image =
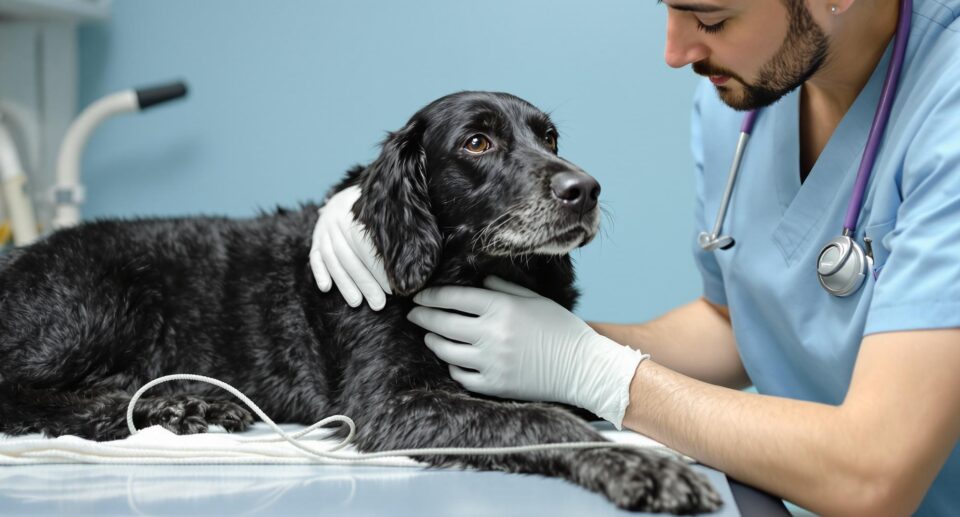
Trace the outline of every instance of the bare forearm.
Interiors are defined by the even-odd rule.
[[[750,385],[749,378],[744,370],[738,354],[732,330],[726,314],[712,306],[702,298],[676,309],[650,322],[638,324],[590,323],[597,332],[619,343],[642,351],[651,355],[657,362],[685,375],[710,383],[733,388],[742,388]]]
[[[630,386],[630,402],[622,425],[649,436],[745,482],[818,512],[835,515],[905,515],[914,512],[960,436],[960,421],[954,408],[960,407],[960,377],[955,376],[955,365],[960,364],[960,330],[897,332],[868,336],[861,346],[851,385],[841,407],[737,391],[748,379],[741,364],[726,310],[700,299],[648,323],[637,325],[593,324],[598,331],[616,341],[651,354],[654,359],[641,363]],[[941,397],[926,397],[930,393],[940,393]]]
[[[625,415],[624,426],[649,436],[737,479],[797,503],[818,513],[831,514],[861,514],[866,509],[880,511],[872,503],[885,497],[876,493],[886,486],[874,468],[877,463],[862,456],[883,453],[864,442],[855,422],[839,407],[741,392],[701,382],[682,375],[652,361],[642,363],[631,385],[631,403]],[[883,512],[899,513],[895,508],[883,508]]]

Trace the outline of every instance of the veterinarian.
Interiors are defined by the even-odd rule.
[[[486,280],[485,289],[447,286],[422,290],[408,319],[427,329],[426,345],[450,365],[451,375],[469,390],[489,395],[577,404],[616,424],[641,432],[741,480],[819,513],[863,515],[946,515],[960,512],[960,124],[960,1],[914,0],[912,5],[890,0],[664,0],[667,16],[666,64],[707,76],[697,91],[693,107],[692,140],[697,182],[695,258],[703,279],[703,297],[650,322],[635,324],[586,323],[546,298],[494,277]],[[335,196],[321,213],[310,259],[321,290],[336,286],[350,304],[382,308],[390,288],[374,251],[348,210],[359,193],[353,188]],[[881,94],[892,70],[900,75],[887,92],[895,96],[884,114]],[[867,136],[885,124],[871,146]],[[908,42],[898,57],[895,39]],[[732,184],[729,208],[723,193]],[[760,394],[739,390],[752,384]]]

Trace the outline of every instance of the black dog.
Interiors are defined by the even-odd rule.
[[[349,308],[338,295],[318,291],[308,264],[309,240],[319,207],[311,205],[245,220],[206,218],[93,222],[53,234],[27,248],[14,250],[0,262],[0,431],[7,433],[73,434],[102,441],[126,436],[125,411],[132,392],[151,379],[170,373],[197,373],[222,379],[246,393],[279,422],[311,423],[336,412],[351,416],[358,425],[357,447],[363,451],[418,447],[471,447],[602,440],[600,435],[565,409],[553,405],[497,400],[472,395],[451,379],[446,366],[423,345],[424,331],[404,319],[412,304],[410,296],[427,285],[478,285],[490,273],[526,286],[571,309],[577,295],[569,252],[597,234],[599,184],[582,170],[557,156],[557,132],[547,116],[525,101],[506,94],[466,92],[441,98],[422,109],[399,131],[389,134],[375,163],[351,170],[333,192],[359,183],[364,193],[353,209],[382,256],[394,294],[381,312]],[[492,456],[418,458],[430,464],[558,476],[604,495],[621,507],[644,511],[696,512],[717,509],[721,502],[706,480],[683,464],[657,454],[623,450],[595,449]],[[211,385],[167,382],[139,401],[133,418],[138,427],[160,424],[178,433],[203,432],[210,423],[241,431],[253,421],[251,414]]]

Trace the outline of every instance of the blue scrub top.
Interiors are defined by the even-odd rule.
[[[864,234],[872,238],[876,278],[868,278],[858,292],[847,298],[832,297],[819,286],[815,264],[821,247],[842,232],[844,216],[892,52],[892,45],[835,131],[803,185],[799,174],[798,90],[760,112],[742,164],[723,230],[737,241],[733,249],[703,252],[696,243],[696,233],[712,229],[744,115],[722,104],[709,81],[699,85],[692,120],[692,145],[696,166],[697,199],[693,247],[707,300],[729,307],[737,345],[746,369],[759,393],[837,405],[845,399],[862,337],[875,332],[960,327],[960,20],[960,0],[915,0],[912,29],[897,97],[868,188],[855,236],[862,246]],[[956,515],[960,508],[960,446],[955,448],[918,509],[920,515]]]

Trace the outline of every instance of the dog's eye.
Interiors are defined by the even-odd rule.
[[[555,153],[557,152],[558,148],[557,139],[557,135],[555,131],[551,130],[546,133],[545,137],[545,141],[550,149]]]
[[[469,137],[462,148],[473,154],[480,154],[489,150],[492,146],[492,144],[488,138],[481,134],[479,134]]]

